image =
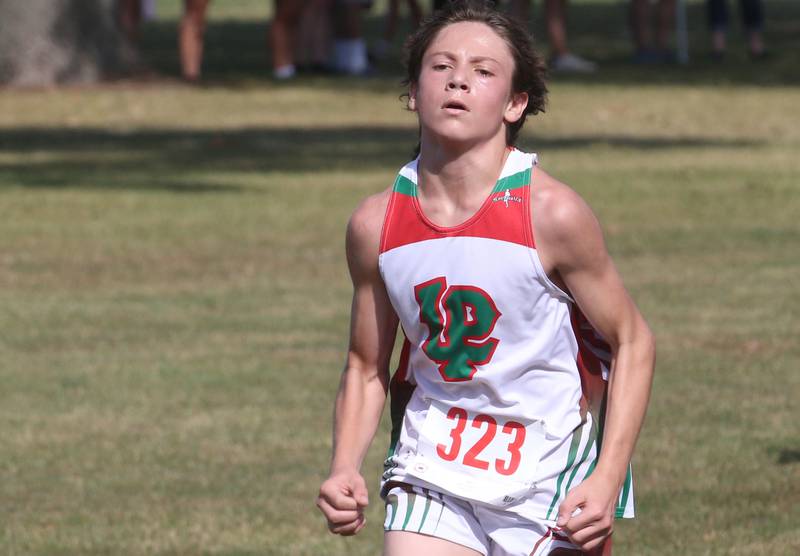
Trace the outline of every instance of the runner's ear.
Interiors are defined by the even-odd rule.
[[[417,87],[415,84],[411,84],[409,87],[408,99],[407,108],[411,111],[416,111],[416,105]]]
[[[512,94],[508,102],[504,115],[504,121],[507,123],[514,123],[519,120],[524,113],[527,106],[529,97],[527,93],[523,92],[521,93],[516,93]]]

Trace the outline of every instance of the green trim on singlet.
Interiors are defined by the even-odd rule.
[[[594,471],[598,461],[602,445],[606,406],[607,402],[607,393],[603,399],[600,410],[600,417],[596,422],[598,423],[597,444],[597,457],[591,463],[584,478],[585,481]],[[629,463],[628,469],[615,512],[615,518],[623,518],[629,495],[632,488],[632,465]]]
[[[514,189],[525,186],[530,183],[531,169],[527,169],[499,179],[492,190],[490,194],[501,193],[508,189]],[[412,197],[417,197],[417,186],[412,180],[400,174],[398,174],[393,187],[394,192]]]
[[[584,478],[584,480],[592,474],[596,466],[599,459],[602,446],[606,410],[608,395],[606,391],[601,402],[599,413],[596,417],[593,412],[592,416],[595,418],[595,421],[598,425],[598,430],[596,439],[597,445],[597,456],[590,465]]]
[[[584,478],[584,480],[590,476],[593,472],[596,466],[599,456],[600,447],[598,442],[598,457],[593,460],[590,465]]]
[[[386,460],[390,459],[394,455],[399,438],[399,430],[396,434],[392,433],[390,436],[390,444],[387,451]]]
[[[405,382],[405,387],[402,391],[393,391],[390,385],[390,411],[389,409],[391,423],[390,444],[387,453],[386,460],[390,460],[394,456],[401,434],[405,411],[413,393],[415,386]],[[402,386],[397,386],[398,390]]]
[[[615,513],[615,517],[624,517],[625,509],[627,505],[627,501],[632,487],[632,470],[629,464],[621,496]]]
[[[398,174],[393,187],[394,192],[413,197],[417,197],[416,184],[412,181],[404,176],[400,174]]]
[[[558,477],[554,496],[552,500],[545,519],[550,519],[551,514],[560,496],[561,485],[567,473],[572,466],[575,460],[582,435],[583,427],[579,427],[573,436],[570,447],[567,462],[564,468]]]
[[[491,194],[503,192],[507,189],[515,189],[526,185],[530,183],[531,168],[527,168],[527,169],[505,177],[498,180]]]
[[[580,466],[586,461],[593,446],[595,445],[597,437],[597,424],[593,419],[590,431],[590,435],[580,460],[578,462],[573,468],[566,485],[564,491],[568,492]],[[599,451],[598,451],[592,463],[596,462]]]

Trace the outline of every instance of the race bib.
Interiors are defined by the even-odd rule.
[[[526,421],[470,412],[458,406],[448,406],[433,400],[419,436],[417,452],[407,468],[407,473],[437,486],[454,495],[501,507],[513,505],[535,489],[534,480],[539,461],[545,447],[545,431],[542,421]]]

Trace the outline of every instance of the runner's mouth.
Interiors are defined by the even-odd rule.
[[[465,104],[462,103],[458,101],[448,101],[443,107],[443,108],[448,109],[461,110],[465,111],[469,111]]]

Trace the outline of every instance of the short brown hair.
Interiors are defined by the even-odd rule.
[[[528,93],[528,104],[519,120],[506,125],[506,143],[510,146],[514,145],[528,114],[537,114],[544,111],[547,97],[547,89],[545,81],[547,70],[544,60],[534,49],[533,38],[524,26],[497,10],[492,2],[485,0],[453,0],[426,20],[413,35],[409,37],[404,46],[404,62],[406,74],[403,84],[407,86],[418,84],[423,57],[428,48],[440,31],[449,25],[462,22],[478,22],[486,25],[505,41],[511,52],[515,64],[512,79],[512,90],[513,94]]]

